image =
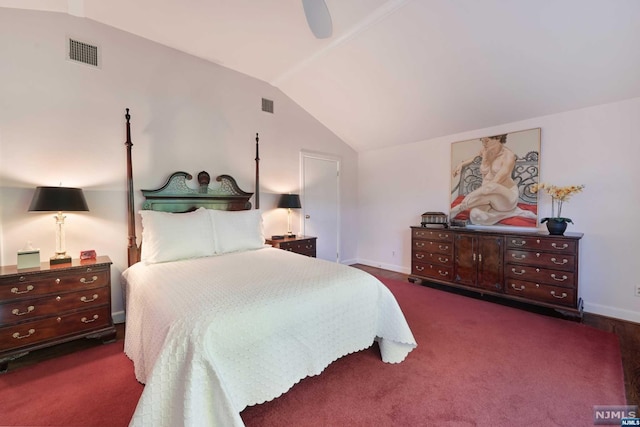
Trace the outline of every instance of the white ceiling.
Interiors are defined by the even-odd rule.
[[[63,12],[101,22],[269,82],[280,89],[358,151],[422,140],[640,96],[640,0],[325,0],[333,20],[333,37],[321,40],[315,39],[305,21],[302,0],[0,0],[0,6]]]

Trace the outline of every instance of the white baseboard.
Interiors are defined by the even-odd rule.
[[[112,313],[112,317],[115,324],[125,323],[126,317],[125,313],[124,311],[120,311],[118,312]]]
[[[634,311],[608,306],[598,304],[588,303],[585,302],[583,307],[584,311],[590,313],[608,317],[613,318],[624,320],[640,324],[640,313]]]
[[[366,265],[372,267],[380,268],[391,271],[406,274],[410,274],[410,268],[393,264],[382,263],[380,262],[363,259],[358,259],[357,263]]]

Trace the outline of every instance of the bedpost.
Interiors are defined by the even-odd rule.
[[[130,119],[129,108],[126,108],[126,112],[125,116],[126,120],[126,141],[125,143],[127,151],[127,182],[128,212],[128,265],[130,266],[139,261],[139,249],[136,243],[135,221],[134,208],[133,178],[132,173],[132,168],[131,149],[132,145],[130,127]]]
[[[260,200],[259,171],[259,160],[260,162],[259,153],[259,135],[260,134],[256,133],[256,155],[255,162],[256,160],[255,183],[255,209],[260,209]]]

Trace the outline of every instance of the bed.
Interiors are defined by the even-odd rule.
[[[254,194],[242,191],[230,175],[220,175],[212,186],[207,172],[198,173],[198,185],[188,185],[193,176],[184,172],[173,173],[163,186],[155,190],[142,190],[145,200],[140,214],[142,221],[142,247],[136,244],[131,155],[130,117],[127,109],[127,176],[129,191],[129,267],[122,274],[127,313],[125,352],[133,361],[136,377],[145,387],[131,422],[131,426],[243,426],[240,413],[245,407],[262,403],[278,397],[306,377],[318,375],[331,363],[341,357],[367,348],[377,342],[383,362],[400,364],[417,344],[397,302],[389,290],[376,278],[358,269],[273,248],[263,243],[261,210],[253,208],[249,200]],[[256,136],[256,184],[259,179],[258,140]]]

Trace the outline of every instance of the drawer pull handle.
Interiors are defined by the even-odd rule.
[[[448,274],[449,273],[445,271],[445,272],[440,271],[442,270],[438,270],[438,273],[442,276],[447,276]]]
[[[449,237],[448,234],[439,234],[439,237],[445,239]]]
[[[521,271],[516,271],[516,269],[514,268],[512,268],[512,271],[514,274],[521,275],[525,274],[526,271],[523,269],[519,270]]]
[[[446,263],[450,260],[448,258],[444,258],[440,257],[438,258],[439,262]]]
[[[56,278],[55,281],[56,284],[60,284],[61,280],[58,278]]]
[[[556,258],[551,258],[551,261],[555,264],[559,265],[563,265],[568,263],[568,261],[567,259],[563,259],[562,262],[557,262]]]
[[[415,243],[416,247],[423,247],[426,245],[422,242],[417,242]]]
[[[522,254],[523,255],[512,254],[512,256],[513,258],[518,260],[522,260],[526,258],[526,255]]]
[[[35,307],[33,306],[28,306],[26,311],[20,312],[17,308],[12,310],[12,314],[17,316],[21,316],[29,313],[33,311],[34,311]]]
[[[561,296],[556,295],[555,291],[550,291],[550,294],[554,297],[560,299],[566,298],[567,297],[567,293],[563,292]]]
[[[422,259],[424,258],[424,254],[423,254],[417,253],[419,254],[415,254],[415,257],[418,259]]]
[[[419,271],[424,271],[424,267],[420,266],[415,266],[416,270]]]
[[[308,249],[313,249],[313,245],[306,245],[305,248]]]
[[[79,299],[84,303],[86,303],[94,301],[97,299],[98,299],[98,294],[93,294],[92,299],[87,299],[87,297],[85,296],[83,296]]]
[[[561,278],[557,277],[556,277],[555,273],[553,274],[551,274],[551,276],[554,280],[559,281],[564,281],[568,279],[569,278],[565,275],[564,274]]]
[[[87,319],[86,317],[82,317],[81,320],[81,322],[86,323],[90,323],[95,321],[100,317],[96,314],[94,315],[93,315],[92,319]]]
[[[20,291],[17,287],[15,287],[11,289],[11,293],[16,294],[24,294],[29,292],[33,290],[34,288],[34,286],[32,285],[28,285],[24,291]]]
[[[568,246],[569,245],[565,243],[561,246],[557,245],[554,241],[551,246],[556,249],[560,249],[562,250],[567,248]]]
[[[514,290],[519,291],[523,291],[525,290],[525,286],[523,285],[519,286],[521,287],[516,287],[516,285],[512,283],[511,286]]]
[[[511,243],[515,246],[522,246],[526,245],[526,241],[523,240],[519,242],[514,239]]]
[[[28,334],[26,335],[20,335],[20,333],[19,332],[15,332],[12,336],[13,338],[18,339],[28,338],[29,337],[35,333],[35,329],[29,329]]]
[[[440,245],[438,246],[440,250],[448,250],[449,248],[449,246],[448,245],[442,246],[444,245]]]
[[[422,237],[426,235],[426,233],[422,232],[416,232],[416,236],[421,237]]]
[[[84,277],[80,279],[80,282],[84,284],[90,284],[96,282],[98,278],[97,276],[93,276],[90,280],[86,280]]]

